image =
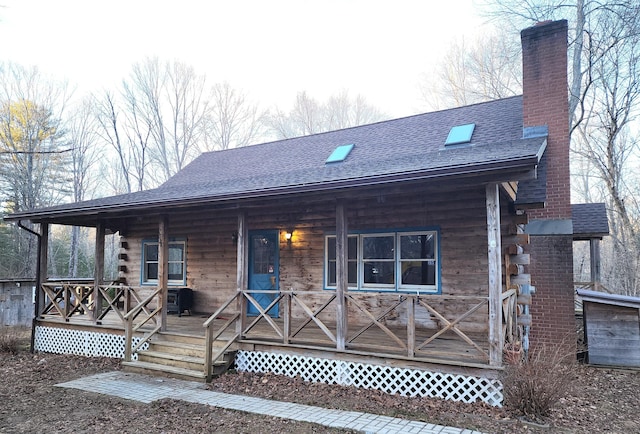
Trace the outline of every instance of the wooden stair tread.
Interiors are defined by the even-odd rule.
[[[154,345],[171,347],[176,348],[183,349],[204,350],[204,345],[193,344],[187,343],[178,342],[162,340],[149,340],[150,345]]]
[[[204,358],[185,355],[176,354],[150,350],[144,350],[139,352],[141,354],[152,357],[163,359],[180,361],[185,362],[204,364]]]
[[[122,365],[126,367],[130,367],[136,369],[140,369],[152,371],[160,372],[198,379],[205,379],[205,375],[203,371],[198,371],[177,367],[172,366],[140,361],[124,362],[123,360]]]
[[[161,359],[172,360],[191,363],[204,365],[204,358],[185,355],[181,355],[177,354],[160,352],[151,350],[144,350],[139,352],[139,353],[147,356]],[[218,360],[212,363],[215,366],[222,366],[227,363],[223,360]]]

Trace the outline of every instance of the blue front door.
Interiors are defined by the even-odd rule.
[[[249,266],[248,287],[249,291],[261,291],[250,293],[264,310],[272,303],[276,296],[279,284],[278,278],[279,264],[279,243],[278,231],[253,231],[249,233]],[[250,303],[247,314],[255,316],[260,313],[258,309]],[[278,317],[278,305],[277,303],[267,312],[272,317]]]

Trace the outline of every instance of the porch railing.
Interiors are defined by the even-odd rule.
[[[45,297],[40,316],[49,315],[55,315],[68,322],[75,315],[93,315],[95,304],[93,294],[94,289],[93,282],[69,281],[63,281],[59,282],[46,282],[41,285],[41,290]]]
[[[43,307],[39,313],[40,318],[47,316],[58,318],[68,322],[74,319],[85,319],[97,322],[104,320],[110,312],[115,315],[124,325],[125,316],[132,308],[141,304],[144,298],[141,289],[114,283],[97,286],[101,301],[101,306],[96,306],[96,287],[93,281],[87,280],[74,280],[72,281],[50,281],[42,284],[41,289],[44,299]],[[145,291],[153,290],[145,288]]]
[[[347,352],[390,355],[416,360],[469,358],[469,363],[488,364],[490,360],[488,338],[488,296],[464,296],[364,293],[350,293],[345,296],[349,318],[359,317],[358,323],[351,324],[345,340]],[[204,324],[206,331],[206,375],[210,375],[212,363],[220,359],[233,342],[259,342],[312,348],[337,350],[336,313],[337,299],[334,291],[279,291],[240,291],[220,307]],[[517,339],[517,291],[511,290],[503,293],[501,298],[503,319],[500,348]],[[256,295],[268,294],[274,296],[267,306],[259,304]],[[225,344],[214,353],[212,347],[214,340],[220,340],[226,331]],[[279,321],[268,315],[277,304],[281,304],[279,311],[282,317]],[[247,317],[246,313],[249,306],[257,313],[254,317]],[[214,322],[224,321],[219,327],[214,329]],[[448,349],[452,342],[457,351]],[[425,326],[424,322],[430,322],[431,326]],[[379,339],[382,333],[386,339]]]
[[[161,289],[158,288],[147,297],[139,302],[134,308],[125,314],[123,318],[125,325],[125,361],[131,361],[134,354],[154,335],[161,330],[162,326],[160,315],[162,311],[162,304],[160,303]],[[145,331],[143,336],[134,346],[133,341],[134,335],[140,331]],[[152,329],[141,330],[150,322]]]

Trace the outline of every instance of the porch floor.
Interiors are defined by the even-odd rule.
[[[363,332],[356,338],[352,338],[353,334],[362,328],[350,324],[347,352],[358,355],[409,360],[414,362],[443,363],[448,365],[463,366],[478,368],[489,368],[486,355],[490,351],[486,334],[464,333],[468,338],[486,354],[483,354],[471,344],[450,330],[442,334],[420,349],[420,345],[437,331],[426,329],[416,329],[416,349],[414,357],[408,357],[406,346],[406,328],[389,326],[389,330],[395,335],[396,339],[386,333],[380,328],[373,326]],[[277,331],[263,317],[244,336],[242,344],[261,348],[270,347],[305,349],[335,352],[335,342],[313,323],[308,324],[287,343],[283,341],[284,320],[277,318],[273,318]],[[123,321],[114,313],[110,311],[99,324],[95,324],[89,315],[73,315],[70,321],[64,321],[59,316],[48,315],[38,321],[42,324],[47,323],[64,324],[68,328],[79,327],[93,329],[97,331],[101,329],[124,332]],[[204,337],[205,331],[203,324],[209,315],[194,313],[180,316],[173,314],[167,315],[167,332]],[[221,339],[230,339],[234,330],[233,326],[223,333]],[[297,330],[304,320],[293,320],[291,326],[291,330]],[[213,325],[214,330],[221,326],[226,318],[219,318]],[[152,329],[151,324],[141,327],[142,331]],[[247,323],[251,324],[256,317],[247,317]]]

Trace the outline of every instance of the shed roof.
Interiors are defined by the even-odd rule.
[[[574,239],[578,240],[580,239],[601,238],[609,234],[609,227],[605,204],[603,203],[587,203],[583,204],[572,204],[572,215]]]
[[[522,96],[517,96],[484,103],[418,115],[335,131],[222,151],[204,153],[161,186],[151,190],[17,213],[9,216],[9,220],[25,219],[62,222],[72,217],[156,208],[174,204],[230,201],[292,193],[303,193],[414,180],[489,174],[498,182],[517,180],[535,169],[539,163],[546,146],[546,137],[522,138]],[[469,144],[449,148],[444,145],[451,127],[470,123],[477,125]],[[342,162],[325,163],[337,146],[353,144],[353,148]]]
[[[589,290],[581,289],[577,289],[577,295],[581,297],[583,302],[592,302],[602,304],[636,308],[640,309],[640,297],[635,297],[616,294],[611,294]]]

